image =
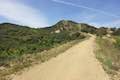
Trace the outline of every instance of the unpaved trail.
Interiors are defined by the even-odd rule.
[[[44,63],[40,64],[37,65],[33,67],[29,70],[20,75],[15,76],[13,80],[109,80],[107,75],[102,68],[101,64],[99,63],[95,57],[95,56],[93,52],[94,52],[95,44],[95,37],[91,37],[91,38],[82,42],[81,42],[74,46],[69,49],[55,58],[52,59]]]

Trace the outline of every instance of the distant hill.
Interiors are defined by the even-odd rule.
[[[76,31],[80,30],[80,28],[78,24],[78,23],[72,21],[66,20],[62,20],[60,21],[54,25],[52,26],[51,26],[54,31],[58,31],[56,30],[61,31]]]
[[[83,32],[92,33],[96,33],[97,29],[96,27],[83,23],[79,23],[69,20],[63,20],[59,21],[59,22],[52,26],[51,27],[53,30],[57,32],[57,31],[60,32],[65,31],[69,31],[73,32],[76,31]]]

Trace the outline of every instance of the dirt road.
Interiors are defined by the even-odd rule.
[[[84,40],[86,41],[81,42],[67,50],[67,51],[58,56],[57,57],[50,60],[49,61],[42,64],[37,65],[33,67],[28,71],[25,72],[21,75],[15,76],[13,80],[109,80],[107,75],[102,68],[101,64],[99,63],[95,57],[94,53],[93,53],[95,46],[94,37],[92,37],[88,40]]]

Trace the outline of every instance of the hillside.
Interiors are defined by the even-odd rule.
[[[104,41],[101,39],[105,37],[109,37],[111,39],[113,38],[116,42],[112,43],[113,47],[109,50],[110,45],[102,45],[104,46],[102,50],[103,50],[104,54],[106,54],[106,52],[109,52],[109,54],[115,53],[111,50],[115,49],[115,51],[119,51],[117,53],[119,53],[120,43],[120,37],[119,39],[120,33],[120,29],[114,28],[107,28],[103,27],[97,28],[88,24],[82,23],[78,23],[73,21],[67,20],[62,20],[53,25],[48,27],[42,28],[31,28],[27,26],[23,26],[15,24],[9,23],[4,23],[0,24],[0,79],[1,79],[5,80],[7,75],[9,75],[19,71],[20,70],[24,69],[24,68],[29,66],[33,64],[31,63],[36,63],[36,60],[38,60],[41,62],[47,61],[48,60],[53,57],[57,56],[60,53],[58,52],[63,52],[69,48],[74,44],[81,40],[86,39],[87,33],[90,33],[98,36],[96,37],[100,39],[100,41]],[[84,48],[83,52],[84,51],[88,54],[86,51],[88,50],[88,48]],[[116,59],[116,57],[118,55],[115,54],[115,57],[111,57]],[[59,46],[63,46],[58,49],[59,48],[55,48]],[[108,41],[103,44],[105,44],[110,41]],[[67,48],[65,44],[67,44],[68,47]],[[49,51],[53,50],[53,52],[49,52]],[[104,47],[109,47],[105,49]],[[76,51],[76,48],[73,50]],[[79,52],[81,51],[78,48]],[[87,43],[86,46],[88,46]],[[90,59],[85,59],[88,60]],[[107,49],[108,51],[106,51]],[[48,52],[46,52],[47,50]],[[108,55],[107,57],[109,57]],[[79,57],[78,58],[79,60]],[[117,59],[118,61],[118,58]]]
[[[96,33],[98,28],[95,27],[84,23],[79,23],[69,20],[62,20],[60,21],[54,25],[52,26],[51,26],[54,31],[58,31],[59,32],[64,31],[64,30],[73,32],[74,31],[83,32],[90,33],[94,33],[95,34]]]
[[[53,30],[61,32],[62,31],[79,31],[80,29],[80,25],[78,23],[68,20],[63,20],[59,21],[59,22],[52,26],[51,27]]]
[[[10,61],[10,60],[18,58],[23,55],[26,54],[31,54],[44,51],[44,50],[48,50],[52,48],[56,45],[58,44],[62,44],[76,39],[81,39],[85,37],[81,32],[79,25],[79,24],[72,21],[61,21],[56,24],[52,26],[45,28],[40,28],[37,29],[24,26],[16,25],[17,24],[6,23],[0,24],[0,66],[5,65],[6,63],[6,61]]]
[[[78,23],[73,21],[67,20],[62,20],[56,23],[56,24],[49,27],[41,28],[32,28],[25,26],[18,25],[9,23],[4,23],[0,24],[0,65],[4,65],[4,61],[9,61],[9,60],[17,58],[25,54],[31,54],[44,51],[44,50],[48,50],[52,48],[56,45],[59,44],[63,44],[65,43],[73,40],[85,38],[85,34],[84,36],[83,33],[90,33],[100,35],[106,35],[107,33],[107,28],[97,28],[93,26],[83,23]],[[114,34],[115,34],[119,33],[119,29],[114,29]],[[111,30],[113,30],[112,28]]]

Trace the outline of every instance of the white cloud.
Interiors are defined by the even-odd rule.
[[[54,2],[62,4],[69,5],[75,7],[81,8],[89,10],[103,14],[107,16],[109,16],[117,18],[119,17],[120,19],[120,16],[107,12],[106,12],[102,10],[100,10],[93,8],[82,5],[75,4],[67,1],[59,0],[51,0]]]
[[[47,19],[40,11],[29,6],[22,3],[23,2],[18,2],[18,0],[0,0],[0,16],[1,16],[9,20],[9,21],[13,21],[23,25],[25,25],[33,27],[44,27],[48,25],[47,20]]]

